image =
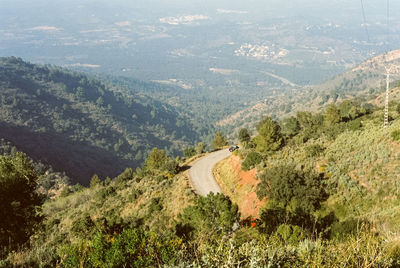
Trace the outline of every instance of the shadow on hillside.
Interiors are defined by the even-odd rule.
[[[85,142],[73,141],[57,133],[53,132],[38,133],[32,132],[29,128],[16,126],[2,122],[0,124],[0,136],[5,139],[13,143],[17,149],[26,153],[34,159],[50,165],[57,171],[65,171],[68,176],[71,177],[73,184],[78,182],[84,185],[88,185],[92,175],[96,173],[103,179],[107,176],[114,177],[119,174],[127,167],[136,167],[135,163],[121,158],[113,151],[107,151],[103,149],[95,147]]]

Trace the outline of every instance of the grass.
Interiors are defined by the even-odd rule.
[[[239,204],[241,201],[238,189],[240,178],[238,173],[234,169],[231,163],[231,156],[221,161],[214,166],[213,171],[213,175],[221,189],[222,193],[230,197],[233,203]]]

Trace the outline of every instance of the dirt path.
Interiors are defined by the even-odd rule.
[[[189,171],[190,182],[195,190],[199,195],[206,196],[210,192],[219,193],[222,191],[214,178],[212,172],[213,167],[220,161],[231,155],[228,149],[224,149],[219,151],[211,153],[201,158],[193,164]]]

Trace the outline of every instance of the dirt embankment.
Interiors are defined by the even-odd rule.
[[[214,176],[221,188],[223,193],[229,196],[234,203],[238,204],[242,219],[245,219],[249,217],[257,218],[259,211],[266,202],[258,200],[256,193],[256,186],[260,181],[256,179],[257,170],[253,169],[249,171],[241,171],[241,161],[239,157],[232,155],[232,156],[218,163],[213,170]]]

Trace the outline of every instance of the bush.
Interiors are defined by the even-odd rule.
[[[241,128],[243,129],[240,129],[238,136],[239,140],[241,143],[241,144],[245,144],[249,142],[251,140],[251,136],[247,129],[245,128]]]
[[[168,172],[168,174],[173,175],[177,174],[179,171],[179,166],[178,162],[177,162],[174,160],[170,160],[168,161],[164,164],[163,169],[164,170]]]
[[[95,193],[95,199],[97,200],[99,204],[103,204],[104,201],[112,195],[114,195],[116,194],[116,190],[111,186],[107,186],[102,188]]]
[[[14,249],[28,240],[33,231],[35,225],[40,222],[41,218],[37,213],[40,209],[43,199],[36,191],[38,176],[34,169],[31,161],[22,153],[18,153],[14,156],[0,156],[0,258],[7,254],[7,250],[2,249]]]
[[[122,173],[115,178],[114,179],[115,183],[118,184],[131,180],[134,178],[134,171],[130,168],[126,168]],[[106,182],[105,184],[107,185]]]
[[[301,209],[308,212],[314,211],[320,207],[320,203],[328,198],[324,188],[322,180],[322,176],[311,170],[307,171],[301,170],[296,170],[295,166],[291,165],[283,165],[267,169],[260,177],[262,182],[257,185],[257,195],[260,200],[265,197],[272,199],[280,203],[285,207],[295,205]]]
[[[300,130],[300,124],[297,119],[298,118],[293,117],[289,117],[282,120],[280,124],[281,124],[282,132],[285,135],[289,137],[292,137],[298,134]]]
[[[84,214],[74,221],[73,221],[71,229],[72,232],[78,235],[86,234],[90,232],[95,225],[93,221],[90,216],[86,213]]]
[[[335,104],[330,104],[327,109],[325,113],[325,122],[327,126],[332,126],[340,122],[341,118],[339,111]]]
[[[280,149],[283,144],[283,139],[280,131],[280,127],[273,119],[269,117],[265,117],[263,120],[258,123],[257,127],[258,135],[254,138],[253,142],[254,142],[256,146],[256,150],[262,153],[267,153],[275,151]]]
[[[305,239],[305,235],[303,229],[300,227],[295,225],[285,224],[281,224],[277,229],[275,235],[279,236],[279,237],[282,241],[285,244],[294,245],[298,245],[301,241]]]
[[[156,148],[153,148],[145,162],[144,166],[146,171],[153,172],[162,168],[169,159],[168,157],[163,150],[160,150]]]
[[[391,132],[391,136],[394,141],[400,141],[400,130],[395,130]]]
[[[212,143],[213,145],[213,149],[217,149],[227,145],[228,143],[225,136],[224,136],[222,132],[218,131],[216,134]]]
[[[70,245],[63,246],[59,251],[63,266],[68,267],[142,267],[174,266],[177,262],[177,257],[181,243],[178,239],[168,239],[158,236],[153,233],[134,228],[124,230],[110,239],[108,236],[101,232],[97,232],[94,236],[86,240]]]
[[[361,225],[360,221],[353,218],[351,218],[341,222],[337,221],[332,224],[331,231],[331,238],[341,239],[345,239],[349,236],[354,235],[357,233],[358,229]]]
[[[179,222],[176,226],[176,232],[178,236],[188,239],[196,238],[200,236],[205,239],[210,239],[217,236],[230,233],[235,223],[238,223],[240,216],[238,213],[238,206],[232,203],[229,197],[219,193],[215,194],[211,192],[205,197],[200,196],[195,200],[195,204],[184,209],[183,213],[178,215]]]
[[[152,198],[151,201],[150,205],[148,209],[148,215],[150,215],[154,213],[154,212],[161,211],[163,208],[162,203],[160,203],[160,198]]]
[[[254,168],[254,166],[258,164],[262,161],[262,157],[259,153],[255,152],[249,152],[251,153],[247,154],[246,158],[242,163],[242,169],[246,171],[252,169],[250,168]]]
[[[313,144],[315,145],[312,145],[305,147],[305,151],[307,156],[309,157],[313,157],[318,156],[324,151],[324,149],[321,145],[317,144]]]
[[[349,121],[347,124],[347,128],[352,131],[356,131],[360,129],[362,125],[360,119],[354,119],[356,120]]]
[[[196,147],[195,150],[196,150],[196,154],[201,154],[205,152],[206,144],[203,142],[199,142]]]
[[[184,149],[184,156],[188,158],[193,157],[195,154],[196,156],[196,148],[192,147],[187,147],[189,148]]]
[[[91,179],[90,182],[90,188],[93,188],[101,184],[101,180],[97,174],[94,174]]]

